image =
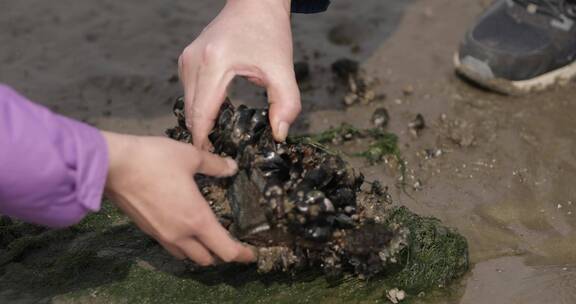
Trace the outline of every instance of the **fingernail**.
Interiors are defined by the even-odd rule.
[[[238,166],[236,162],[231,158],[225,158],[225,160],[227,163],[230,169],[230,171],[232,175],[236,173],[238,170]]]
[[[280,122],[279,122],[277,130],[277,137],[278,141],[283,142],[285,141],[288,135],[289,129],[289,124],[283,121],[282,121]]]
[[[259,255],[259,249],[251,245],[244,243],[240,243],[241,246],[239,252],[240,252],[237,258],[237,262],[246,263],[253,263],[258,261]]]

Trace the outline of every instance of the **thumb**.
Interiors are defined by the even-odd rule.
[[[283,75],[271,79],[268,84],[267,90],[270,106],[270,122],[276,141],[282,142],[286,140],[290,126],[294,122],[301,110],[301,102],[299,89],[295,77],[293,69],[288,69],[285,75]]]
[[[234,175],[238,170],[238,165],[233,159],[229,158],[224,158],[206,151],[199,150],[197,155],[199,163],[196,172],[202,174],[217,177],[225,177]]]

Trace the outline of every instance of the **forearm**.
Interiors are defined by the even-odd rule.
[[[29,101],[6,86],[0,85],[0,214],[11,216],[32,223],[53,227],[62,227],[76,223],[88,213],[99,209],[108,167],[107,147],[103,137],[97,129],[53,113],[47,109]]]

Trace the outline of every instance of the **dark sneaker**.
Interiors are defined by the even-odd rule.
[[[488,89],[507,94],[522,94],[542,90],[557,84],[566,83],[576,75],[576,0],[496,0],[480,18],[478,22],[468,31],[455,58],[456,69],[459,74]]]

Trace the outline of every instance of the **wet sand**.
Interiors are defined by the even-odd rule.
[[[315,16],[294,16],[295,60],[307,60],[312,68],[311,89],[303,90],[304,114],[294,130],[298,132],[317,132],[344,121],[365,128],[375,107],[386,106],[392,118],[389,129],[400,136],[401,149],[409,168],[406,192],[396,187],[398,175],[387,173],[386,165],[371,166],[358,158],[353,161],[370,179],[378,179],[393,187],[395,201],[421,214],[439,217],[445,224],[456,228],[469,239],[473,268],[462,284],[462,295],[455,303],[576,303],[576,238],[575,227],[576,205],[576,148],[575,138],[576,86],[572,85],[528,97],[504,97],[469,86],[454,75],[452,65],[453,52],[467,27],[486,5],[485,1],[457,0],[399,1],[364,0],[361,5],[352,1],[336,0],[328,13]],[[171,102],[181,91],[178,83],[169,79],[175,74],[177,55],[216,13],[223,1],[84,1],[61,0],[55,1],[25,0],[0,3],[0,82],[8,83],[33,99],[57,111],[105,129],[122,132],[159,135],[174,122],[170,112]],[[332,82],[328,64],[344,55],[358,59],[369,72],[381,80],[378,92],[388,95],[384,101],[345,109],[338,96],[332,96],[325,91]],[[239,81],[233,86],[231,94],[238,103],[263,104],[262,91]],[[405,126],[418,112],[424,115],[428,126],[417,139],[412,137]],[[343,45],[335,45],[327,36],[331,29],[338,27],[355,29]],[[423,150],[432,148],[443,149],[441,157],[425,159]],[[415,91],[407,97],[402,90],[411,85]],[[420,180],[423,189],[414,190],[409,186]],[[352,143],[342,149],[352,149]]]

